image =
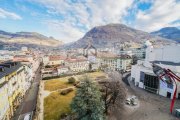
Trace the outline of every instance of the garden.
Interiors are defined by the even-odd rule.
[[[75,95],[76,88],[75,85],[78,81],[80,81],[83,75],[73,75],[75,76],[70,76],[58,78],[50,80],[44,80],[44,90],[50,92],[49,96],[47,96],[44,100],[44,119],[47,120],[58,120],[64,116],[65,115],[70,113],[71,112],[70,108],[70,104],[72,100],[72,99]],[[93,72],[91,73],[86,73],[86,75],[90,77],[92,80],[96,80],[100,78],[105,78],[107,77],[105,73],[101,72]]]

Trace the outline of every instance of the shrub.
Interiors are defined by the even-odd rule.
[[[76,80],[75,79],[74,77],[70,77],[68,80],[69,85],[70,84],[74,84]]]
[[[67,113],[62,113],[60,117],[62,119],[66,118],[67,117]]]
[[[45,68],[52,68],[52,66],[48,65],[46,65]]]
[[[68,88],[64,90],[62,90],[60,94],[62,95],[66,95],[74,90],[72,89],[74,88]]]
[[[75,87],[78,88],[80,87],[80,83],[79,85],[80,81],[76,81],[74,84]]]
[[[57,78],[59,78],[59,76],[48,76],[50,77],[45,77],[41,79],[43,80],[49,80]]]

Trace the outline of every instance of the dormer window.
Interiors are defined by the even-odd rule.
[[[4,67],[2,66],[0,66],[0,72],[4,72]]]

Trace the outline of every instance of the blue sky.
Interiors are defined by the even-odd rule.
[[[32,32],[38,32],[47,36],[52,36],[66,43],[71,42],[77,40],[82,37],[87,31],[96,26],[104,25],[112,23],[118,23],[125,24],[131,27],[141,30],[149,32],[157,30],[163,27],[171,26],[180,27],[180,14],[178,13],[180,10],[180,1],[178,0],[123,0],[0,0],[0,30],[3,30],[11,32],[27,31]]]

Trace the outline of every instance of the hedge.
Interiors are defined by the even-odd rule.
[[[60,94],[62,95],[66,95],[74,90],[72,89],[74,88],[68,88],[66,89],[61,91]]]
[[[70,84],[74,84],[76,81],[77,80],[73,77],[70,77],[68,80],[69,85]]]
[[[66,74],[55,76],[45,77],[41,79],[44,80],[48,80],[58,78],[70,76],[75,75],[80,75],[86,73],[92,73],[97,71],[84,71],[86,72],[81,72],[70,74]]]

